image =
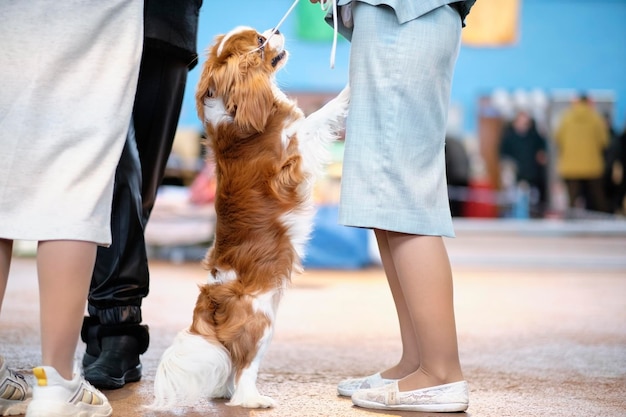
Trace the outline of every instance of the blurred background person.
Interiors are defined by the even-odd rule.
[[[505,126],[501,135],[499,154],[501,159],[511,161],[514,167],[515,177],[515,185],[519,186],[525,183],[530,189],[531,198],[530,210],[532,217],[542,217],[546,208],[547,196],[546,188],[547,178],[547,142],[544,136],[540,134],[531,115],[526,110],[518,110],[512,121]]]
[[[446,176],[449,191],[450,209],[453,217],[463,217],[464,213],[464,208],[467,197],[471,174],[470,159],[464,144],[457,138],[447,135],[445,145],[445,154]]]
[[[609,137],[605,121],[585,94],[581,94],[564,112],[554,135],[557,152],[557,171],[566,186],[568,194],[569,208],[574,209],[580,205],[587,210],[605,212],[609,210],[605,195],[603,178],[604,172],[604,152],[608,145]]]
[[[624,206],[624,200],[626,197],[626,126],[619,137],[619,151],[618,155],[619,163],[621,170],[619,179],[617,185],[616,199],[618,203],[617,212],[622,214],[626,214]]]
[[[619,198],[619,188],[621,177],[619,170],[621,165],[620,160],[621,145],[619,136],[613,127],[612,118],[610,112],[604,112],[603,116],[608,134],[608,145],[605,149],[604,156],[604,161],[605,165],[603,177],[605,194],[608,206],[608,211],[612,213],[618,212],[621,207],[622,202]]]

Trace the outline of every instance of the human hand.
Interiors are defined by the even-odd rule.
[[[535,156],[536,161],[541,165],[546,165],[548,161],[548,159],[546,153],[543,151],[538,151]]]

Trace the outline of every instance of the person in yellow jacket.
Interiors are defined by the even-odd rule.
[[[602,116],[595,108],[587,96],[583,94],[565,111],[555,133],[555,139],[558,156],[557,171],[567,188],[570,208],[576,207],[578,199],[582,197],[584,201],[584,208],[589,210],[606,212],[608,209],[604,192],[602,178],[604,167],[603,151],[608,145],[608,132]]]

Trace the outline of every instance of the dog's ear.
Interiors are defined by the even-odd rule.
[[[263,132],[273,106],[274,96],[269,75],[257,66],[249,64],[243,56],[230,56],[224,60],[215,56],[212,50],[203,68],[196,92],[196,104],[198,116],[204,121],[204,102],[207,97],[218,97],[222,99],[226,111],[230,114],[238,128],[247,133]]]
[[[204,121],[204,102],[207,97],[220,98],[223,102],[225,109],[233,119],[236,126],[246,133],[263,132],[273,107],[274,95],[270,79],[271,75],[263,64],[259,54],[254,53],[240,54],[231,54],[225,51],[218,54],[224,35],[218,35],[203,67],[196,91],[196,105],[198,116]]]
[[[235,124],[244,131],[263,132],[273,107],[274,97],[270,80],[268,74],[258,67],[250,68],[242,63],[240,70],[231,86],[224,104],[233,116]]]
[[[211,86],[211,82],[210,71],[211,71],[209,62],[207,61],[203,66],[202,70],[196,90],[195,96],[196,104],[196,108],[197,114],[200,120],[204,123],[204,101],[207,95],[211,94],[210,91],[213,87]]]
[[[217,62],[217,44],[218,46],[225,35],[218,35],[215,39],[214,46],[207,51],[207,58],[202,68],[198,83],[196,87],[195,99],[196,101],[196,109],[199,119],[204,122],[204,102],[206,97],[214,94],[215,86],[213,80],[213,76]]]
[[[204,122],[204,106],[206,97],[217,97],[222,95],[224,91],[218,91],[218,87],[224,82],[222,80],[228,77],[228,62],[222,57],[218,56],[219,47],[225,35],[217,35],[212,46],[206,51],[207,59],[203,65],[197,86],[195,95],[196,103],[196,109],[200,120]]]

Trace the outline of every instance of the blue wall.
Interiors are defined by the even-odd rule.
[[[497,87],[512,91],[518,89],[542,89],[548,94],[555,90],[612,90],[616,100],[614,126],[620,132],[626,123],[626,0],[520,0],[522,4],[518,43],[510,47],[492,48],[463,47],[458,62],[452,94],[453,102],[461,105],[464,113],[464,127],[467,133],[475,133],[477,117],[477,100],[480,95],[488,94]],[[279,75],[277,80],[285,91],[339,91],[347,80],[349,43],[344,40],[338,44],[335,68],[329,69],[331,42],[298,41],[296,34],[296,16],[294,11],[280,28],[287,37],[287,46],[291,54],[289,62]],[[213,40],[215,35],[226,32],[238,25],[246,25],[261,29],[270,28],[277,24],[291,5],[292,0],[236,0],[229,2],[217,2],[205,0],[200,17],[199,48],[202,52]],[[199,74],[199,65],[190,75],[179,126],[201,128],[195,112],[194,93]]]

